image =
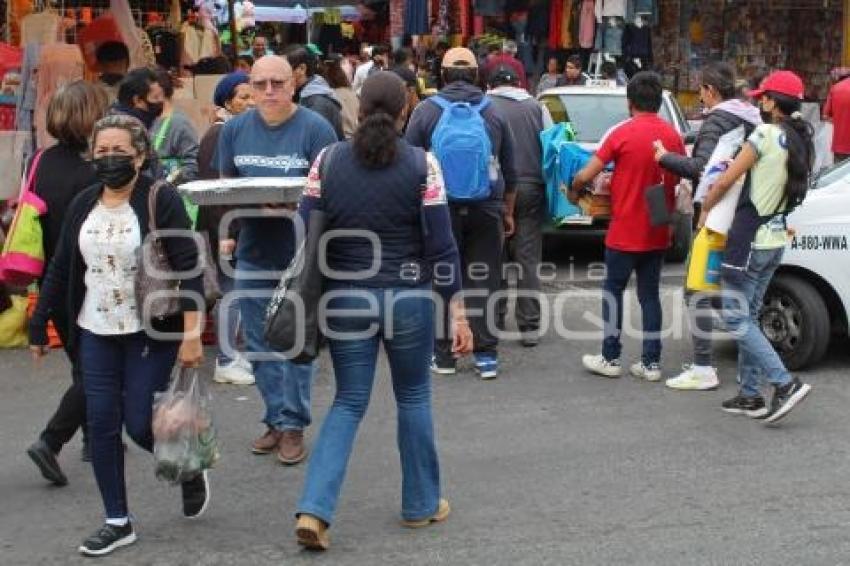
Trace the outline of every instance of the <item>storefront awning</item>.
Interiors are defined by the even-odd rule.
[[[355,6],[358,4],[363,4],[368,5],[383,2],[387,0],[291,0],[255,0],[254,3],[255,8],[304,8],[302,9],[313,8],[338,7],[345,6]]]

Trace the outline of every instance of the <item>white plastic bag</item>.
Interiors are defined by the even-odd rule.
[[[738,150],[745,141],[745,129],[742,124],[736,128],[728,132],[720,137],[716,146],[703,171],[700,182],[694,195],[694,202],[702,202],[709,189],[714,183],[725,171],[728,167],[728,163],[733,159]]]
[[[154,453],[156,464],[156,476],[160,479],[176,484],[191,480],[204,470],[211,468],[219,458],[219,450],[210,412],[211,398],[198,374],[198,370],[193,368],[180,368],[175,370],[169,389],[155,396],[152,427],[154,439]]]

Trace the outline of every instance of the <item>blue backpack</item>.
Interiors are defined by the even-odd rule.
[[[439,96],[435,96],[430,99],[442,109],[442,114],[432,134],[431,143],[432,149],[442,168],[448,199],[455,201],[476,201],[488,199],[491,195],[491,183],[489,169],[492,152],[492,145],[481,113],[491,102],[485,97],[477,106],[466,102],[451,102]]]

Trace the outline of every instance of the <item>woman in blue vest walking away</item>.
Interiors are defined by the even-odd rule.
[[[327,246],[325,284],[327,306],[326,327],[337,387],[335,398],[322,427],[311,458],[298,511],[297,542],[313,550],[327,550],[329,542],[327,530],[332,523],[340,491],[359,424],[366,411],[374,380],[379,343],[383,343],[389,362],[398,412],[398,443],[402,468],[402,525],[417,528],[447,519],[450,504],[441,497],[439,469],[432,418],[429,364],[435,341],[435,303],[451,304],[453,349],[457,355],[472,351],[472,336],[461,302],[452,299],[460,287],[460,265],[439,164],[432,155],[410,145],[399,135],[409,110],[404,82],[392,72],[377,72],[367,79],[361,91],[360,124],[352,140],[332,145],[316,158],[298,211],[305,222],[314,207],[321,207],[326,213],[326,229],[357,231],[362,234],[331,238]]]

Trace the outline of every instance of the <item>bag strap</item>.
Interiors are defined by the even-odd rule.
[[[163,180],[158,180],[150,187],[148,197],[148,212],[149,214],[148,225],[150,233],[154,233],[157,229],[156,220],[156,205],[158,194],[160,189],[165,183]]]
[[[26,171],[25,180],[22,185],[19,197],[19,202],[27,192],[33,192],[36,172],[42,156],[44,152],[44,149],[39,149],[34,156],[32,160],[28,171]]]
[[[327,178],[327,171],[330,166],[331,157],[335,154],[338,146],[347,142],[336,142],[326,147],[319,168],[319,176],[320,180]],[[325,208],[324,204],[326,199],[327,194],[326,187],[323,187],[321,194],[319,206],[320,210]]]
[[[420,229],[423,241],[430,235],[425,221],[424,208],[424,196],[427,189],[428,175],[428,171],[427,152],[421,148],[415,148],[416,154],[417,173],[419,178],[419,205]]]
[[[154,150],[158,153],[162,146],[170,128],[171,121],[173,115],[169,114],[163,121],[161,125],[154,138],[152,145]]]

